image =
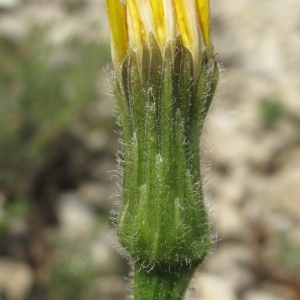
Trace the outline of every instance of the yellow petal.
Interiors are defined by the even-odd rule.
[[[190,29],[188,25],[189,23],[187,13],[185,6],[185,3],[181,0],[174,0],[175,7],[177,20],[178,28],[180,36],[181,35],[183,43],[186,47],[190,49],[191,47],[192,42],[192,38]]]
[[[152,33],[155,35],[155,29],[152,10],[151,4],[149,0],[135,0],[136,5],[141,23],[142,23],[142,31],[144,32],[143,37],[144,41],[148,42],[149,40],[149,34]]]
[[[209,0],[196,0],[196,4],[199,20],[200,25],[203,37],[203,40],[206,47],[209,48],[210,46],[210,5]]]
[[[142,24],[138,9],[135,0],[127,0],[126,3],[126,7],[127,23],[128,29],[129,41],[131,48],[135,50],[139,50],[142,48],[143,44],[143,39],[145,35],[145,32],[143,24]]]
[[[194,58],[195,62],[198,62],[198,59],[201,55],[203,46],[197,12],[196,9],[195,2],[190,0],[174,0],[175,4],[177,20],[178,25],[179,33],[182,37],[183,44],[190,50]]]
[[[127,54],[128,46],[128,42],[126,28],[125,12],[123,7],[119,0],[106,0],[107,9],[109,24],[110,26],[111,38],[113,62],[121,63]]]
[[[166,37],[165,18],[164,12],[163,1],[161,0],[150,0],[152,9],[154,23],[155,29],[156,37],[159,43],[159,44],[164,45],[166,41]]]
[[[165,23],[165,33],[166,37],[165,39],[165,43],[168,41],[175,40],[177,31],[175,17],[175,11],[174,4],[173,0],[163,0],[164,15]]]

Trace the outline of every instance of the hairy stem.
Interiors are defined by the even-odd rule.
[[[179,266],[156,265],[151,269],[142,267],[137,263],[135,264],[134,271],[134,290],[135,300],[179,300],[183,299],[185,293],[196,269],[201,262],[197,261],[196,263],[189,265],[184,264]]]

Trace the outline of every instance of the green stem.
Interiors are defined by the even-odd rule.
[[[151,269],[142,267],[137,263],[135,264],[134,269],[134,300],[182,300],[196,269],[200,263],[198,262],[191,265],[184,265],[171,267],[166,265],[164,266],[160,265],[156,265]]]

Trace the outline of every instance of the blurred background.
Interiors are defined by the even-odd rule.
[[[0,0],[0,300],[124,300],[127,294],[126,281],[130,269],[114,248],[110,211],[116,209],[116,154],[120,148],[118,129],[114,117],[115,105],[109,94],[110,67],[109,36],[104,0]],[[214,43],[218,61],[222,63],[224,69],[218,91],[205,125],[202,142],[204,151],[203,170],[208,203],[218,236],[217,245],[204,266],[196,275],[187,294],[188,300],[300,300],[300,56],[300,1],[294,0],[211,0]]]

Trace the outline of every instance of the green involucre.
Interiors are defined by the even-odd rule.
[[[157,44],[153,40],[151,50],[145,47],[142,68],[139,68],[134,52],[129,53],[123,65],[121,80],[118,81],[117,92],[118,105],[124,140],[123,187],[123,208],[120,215],[118,233],[120,242],[134,260],[142,260],[148,263],[164,263],[173,265],[200,260],[206,255],[210,246],[210,224],[203,197],[200,171],[199,142],[201,127],[209,107],[216,84],[218,73],[218,67],[214,61],[208,60],[205,52],[203,56],[201,71],[199,75],[194,75],[193,60],[191,54],[178,40],[174,54],[168,46],[163,57]]]

